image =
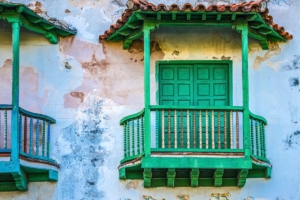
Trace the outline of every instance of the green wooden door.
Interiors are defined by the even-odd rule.
[[[159,105],[173,105],[196,106],[227,106],[231,105],[231,72],[230,63],[196,63],[198,62],[187,64],[177,63],[161,63],[158,68],[159,77],[158,81],[159,87]],[[192,111],[177,111],[176,115],[173,111],[164,111],[164,129],[167,134],[165,138],[166,144],[170,144],[171,148],[175,147],[174,124],[174,116],[177,115],[177,131],[178,135],[177,140],[178,142],[177,147],[185,147],[189,146],[191,148],[200,146],[199,141],[199,118],[200,112]],[[215,128],[214,127],[215,138],[218,138],[218,113],[217,110],[214,114]],[[224,125],[220,127],[222,133],[221,136],[221,144],[224,148]],[[209,126],[209,147],[212,147],[211,141],[212,139],[211,132],[213,127]],[[206,139],[204,134],[202,138],[202,146],[206,147]],[[211,125],[212,117],[211,112],[208,112],[208,120]],[[220,115],[221,124],[223,124],[224,116],[223,111]],[[205,113],[202,113],[202,122],[205,122],[206,118]],[[202,133],[206,132],[205,124],[202,126]],[[180,132],[184,132],[184,136],[181,140]],[[162,146],[162,137],[160,134],[160,146]],[[192,133],[191,137],[187,137],[187,132]],[[218,141],[215,140],[215,146],[218,146]],[[163,122],[159,122],[160,129]],[[187,128],[187,121],[191,125]],[[197,134],[193,136],[193,130]],[[160,121],[163,119],[160,115]],[[180,127],[182,123],[184,127]],[[195,142],[193,138],[197,138]],[[188,146],[188,138],[190,142]],[[187,119],[187,114],[190,117]],[[171,139],[171,145],[169,142]]]

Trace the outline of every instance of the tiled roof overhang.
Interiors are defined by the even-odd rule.
[[[14,18],[18,18],[22,26],[31,31],[42,34],[48,39],[50,43],[58,43],[58,36],[62,36],[75,35],[77,31],[69,27],[69,25],[62,21],[54,18],[49,18],[48,20],[40,16],[34,12],[24,4],[18,4],[6,2],[0,2],[0,20],[3,19],[9,22],[11,22],[10,20]]]
[[[263,49],[268,49],[267,41],[285,41],[288,39],[292,39],[292,35],[285,31],[284,28],[273,22],[273,17],[268,14],[267,4],[265,0],[261,0],[254,2],[252,1],[239,4],[219,5],[211,5],[207,7],[203,4],[199,4],[194,7],[191,4],[187,3],[181,7],[175,3],[170,6],[167,6],[163,4],[156,5],[142,0],[128,0],[127,5],[128,9],[125,10],[120,19],[117,20],[116,24],[111,25],[109,30],[105,31],[105,33],[99,36],[99,40],[114,41],[116,42],[124,40],[124,49],[128,48],[133,40],[137,39],[143,35],[143,23],[145,19],[155,21],[159,26],[163,21],[166,26],[166,22],[175,26],[179,24],[190,25],[190,26],[214,22],[216,26],[224,24],[233,24],[239,20],[245,20],[248,22],[249,32],[249,36],[259,40],[261,42]]]

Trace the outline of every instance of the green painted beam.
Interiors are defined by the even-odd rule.
[[[148,168],[145,168],[143,173],[144,183],[144,187],[146,188],[150,188],[151,186],[152,172],[152,170]]]
[[[180,157],[143,157],[142,160],[142,168],[182,168],[180,169],[187,168],[193,168],[210,169],[214,169],[218,168],[223,169],[248,169],[252,168],[252,163],[251,159],[243,158],[239,158],[225,157],[221,158],[217,157],[187,157],[184,156]]]
[[[225,169],[216,169],[214,175],[214,186],[217,187],[221,187],[222,185],[224,170]]]
[[[150,45],[150,31],[153,27],[147,22],[148,21],[144,22],[144,97],[145,117],[144,115],[145,123],[145,143],[144,141],[145,156],[148,157],[151,155],[151,150],[150,152],[151,144],[151,118],[149,106],[150,106],[150,56],[151,52]]]
[[[170,187],[174,187],[175,185],[175,180],[176,172],[174,168],[170,168],[172,169],[168,169],[167,174],[167,186]]]
[[[246,180],[248,173],[249,170],[247,169],[242,169],[239,173],[237,179],[237,186],[239,187],[243,187],[245,185],[246,181]]]
[[[27,177],[23,170],[20,168],[18,172],[15,172],[11,173],[15,181],[16,186],[18,189],[18,190],[22,191],[26,191],[28,190],[27,183]]]
[[[190,173],[191,183],[191,187],[197,187],[199,184],[199,176],[200,172],[199,169],[195,168],[193,168]]]
[[[16,20],[12,23],[12,55],[13,60],[12,63],[12,105],[13,107],[11,113],[11,161],[18,162],[19,160],[19,146],[18,142],[19,126],[19,83],[20,80],[19,75],[20,71],[19,66],[20,46],[19,47],[20,41],[20,24],[17,18],[13,18]]]

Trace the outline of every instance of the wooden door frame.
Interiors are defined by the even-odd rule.
[[[229,105],[227,106],[233,106],[233,83],[232,64],[232,60],[157,60],[155,64],[155,80],[157,84],[156,93],[156,105],[159,105],[159,82],[158,84],[160,74],[159,73],[159,66],[162,64],[193,64],[191,65],[200,64],[228,64],[229,70],[229,78],[228,76],[229,82],[229,93],[228,91],[229,99]]]

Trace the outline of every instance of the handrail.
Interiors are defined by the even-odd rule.
[[[26,110],[20,107],[19,109],[20,113],[21,113],[28,116],[35,118],[37,118],[43,120],[48,121],[52,124],[56,123],[56,120],[51,117],[41,114],[34,113]]]
[[[251,118],[252,118],[256,120],[262,121],[266,126],[267,124],[267,120],[263,117],[256,115],[250,112],[249,111],[250,117]]]
[[[6,109],[10,110],[14,107],[12,105],[4,104],[0,104],[0,110],[2,110]]]
[[[238,106],[210,106],[206,107],[202,106],[179,106],[161,105],[153,105],[149,106],[150,110],[178,110],[176,109],[184,110],[225,110],[240,111],[244,111],[244,107]]]
[[[135,114],[130,115],[125,117],[120,120],[120,125],[124,125],[124,124],[126,121],[134,119],[141,116],[143,114],[144,114],[145,109],[144,109],[139,112]]]

